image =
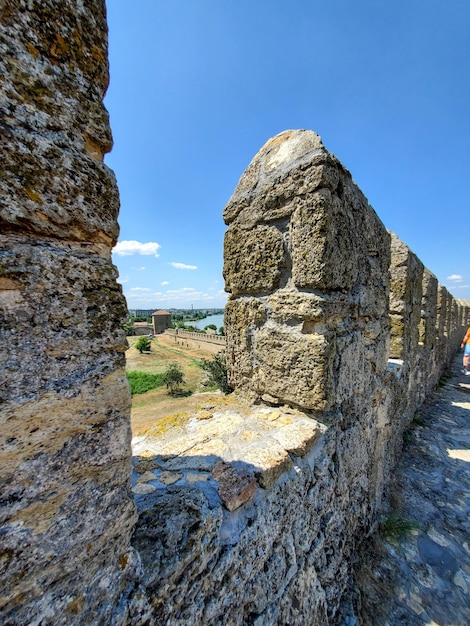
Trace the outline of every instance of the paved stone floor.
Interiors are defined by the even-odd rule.
[[[361,590],[360,617],[354,622],[366,626],[426,625],[453,626],[470,626],[470,377],[461,372],[462,355],[458,354],[453,363],[450,376],[418,414],[410,430],[405,436],[404,452],[395,476],[391,494],[391,502],[396,525],[403,521],[412,521],[415,527],[402,538],[385,540],[379,533],[368,542],[361,555],[362,567],[358,569],[357,581]]]

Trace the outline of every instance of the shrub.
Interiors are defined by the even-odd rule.
[[[180,391],[180,385],[185,384],[183,373],[178,363],[174,362],[169,364],[162,376],[162,381],[166,386],[169,391],[169,395],[177,395]]]
[[[185,325],[181,328],[184,330],[195,333],[204,333],[204,331],[199,328],[192,325]]]
[[[155,389],[163,385],[162,374],[154,374],[138,371],[130,371],[125,373],[129,382],[131,390],[131,394],[134,395],[144,393],[150,390]]]
[[[146,352],[150,351],[151,347],[150,346],[150,342],[149,338],[145,336],[141,336],[137,341],[135,345],[135,347],[141,354],[145,351]]]
[[[207,379],[204,384],[207,386],[215,386],[225,394],[229,394],[233,391],[228,382],[225,350],[221,351],[213,357],[213,361],[202,359],[201,366],[207,373]]]
[[[422,526],[416,521],[404,518],[396,514],[391,514],[381,523],[380,529],[385,538],[389,540],[397,540],[405,538],[415,531],[422,530]]]

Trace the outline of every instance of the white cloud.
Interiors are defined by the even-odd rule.
[[[161,284],[161,286],[164,286],[169,285],[169,281],[162,281]]]
[[[447,280],[455,282],[461,282],[463,279],[462,275],[454,274],[447,277]]]
[[[151,290],[152,289],[148,288],[135,287],[130,289],[131,292],[150,292]]]
[[[121,284],[121,285],[125,284],[129,281],[129,277],[128,276],[120,277],[120,275],[117,279],[117,282]]]
[[[133,240],[125,240],[117,243],[112,252],[120,256],[128,256],[137,254],[142,255],[153,255],[157,258],[159,255],[157,251],[162,246],[155,242],[148,242],[144,243]]]
[[[212,307],[216,308],[225,306],[227,295],[223,290],[212,294],[207,291],[199,291],[191,287],[185,287],[180,289],[168,290],[165,292],[154,292],[143,290],[146,288],[136,288],[126,291],[125,295],[130,308],[188,308],[191,304],[197,307]]]
[[[135,271],[142,271],[146,270],[146,267],[144,266],[140,266],[142,267],[133,267],[132,269]]]
[[[198,269],[197,266],[193,265],[188,265],[183,263],[175,262],[171,262],[171,265],[175,268],[177,269],[194,270]]]
[[[176,290],[167,290],[167,292],[166,293],[171,295],[174,294],[186,293],[195,292],[195,289],[191,287],[186,287]]]

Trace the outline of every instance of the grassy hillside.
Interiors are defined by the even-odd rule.
[[[186,383],[182,389],[191,395],[176,397],[168,395],[166,387],[162,387],[133,396],[132,400],[131,423],[133,435],[141,434],[149,429],[160,419],[173,415],[183,414],[195,410],[198,405],[214,396],[217,392],[208,392],[202,383],[206,376],[199,364],[200,359],[211,359],[213,355],[213,350],[191,346],[183,346],[176,344],[173,337],[165,335],[157,335],[151,342],[151,352],[142,354],[134,347],[138,337],[128,337],[129,347],[126,353],[126,371],[140,371],[152,374],[160,374],[164,372],[170,362],[177,362],[183,370]]]

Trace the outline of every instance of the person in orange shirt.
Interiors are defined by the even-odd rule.
[[[464,350],[463,361],[463,366],[465,375],[470,375],[470,327],[469,327],[462,341],[461,346]]]

